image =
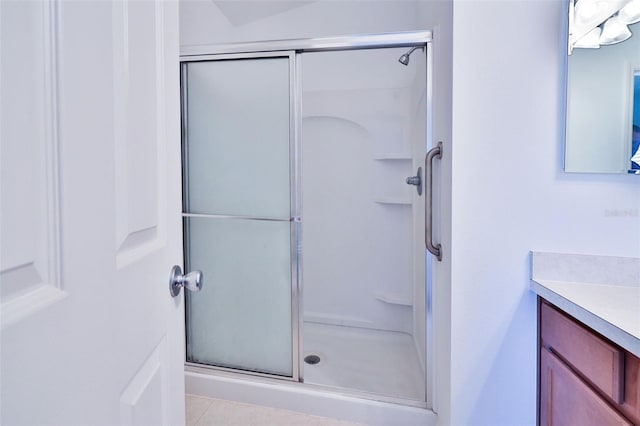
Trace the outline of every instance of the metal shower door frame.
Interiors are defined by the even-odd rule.
[[[242,59],[254,59],[276,57],[289,57],[290,88],[290,193],[292,299],[292,363],[293,378],[187,362],[186,365],[190,370],[199,372],[211,370],[254,376],[256,380],[270,382],[274,379],[280,381],[304,382],[304,370],[302,333],[303,319],[301,307],[303,294],[301,265],[302,261],[300,227],[300,176],[299,163],[301,131],[302,88],[301,84],[302,66],[301,55],[306,52],[319,52],[409,47],[425,47],[427,60],[427,106],[427,131],[425,135],[425,152],[432,140],[432,95],[433,91],[431,71],[433,66],[432,57],[432,31],[417,31],[391,33],[356,35],[307,39],[278,40],[186,46],[181,47],[180,56],[181,70],[188,62]],[[425,365],[426,408],[432,408],[434,383],[433,356],[432,296],[431,280],[427,278],[426,287],[426,365]],[[401,398],[378,396],[362,392],[340,389],[340,393],[372,399],[384,402],[408,403]],[[183,122],[183,140],[188,136]],[[324,388],[320,385],[306,385],[315,388]],[[421,406],[425,405],[409,403],[409,405]],[[427,257],[427,269],[430,262]],[[185,259],[189,254],[185,251]]]
[[[189,362],[185,362],[186,366],[238,373],[298,382],[301,378],[298,361],[301,344],[298,340],[300,335],[299,308],[299,299],[300,277],[298,271],[299,262],[298,257],[300,218],[298,195],[299,191],[297,169],[297,124],[298,120],[297,113],[297,89],[294,76],[296,71],[296,55],[294,51],[275,51],[267,52],[203,55],[187,59],[181,58],[181,90],[182,134],[183,156],[182,160],[183,178],[183,206],[189,196],[188,183],[188,176],[185,150],[187,146],[188,132],[187,123],[188,113],[186,105],[187,99],[187,63],[192,62],[204,62],[230,60],[285,58],[289,59],[289,165],[290,175],[289,179],[290,211],[288,220],[290,224],[290,243],[292,295],[291,299],[292,373],[291,377],[226,367]],[[184,243],[184,260],[186,269],[190,258],[189,244],[186,244],[189,233],[185,228],[183,237]],[[266,218],[250,217],[237,217],[233,218],[259,220],[275,220]],[[186,213],[182,212],[182,217],[197,217],[202,215]]]

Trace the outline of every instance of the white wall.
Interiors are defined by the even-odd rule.
[[[566,174],[562,172],[563,145],[562,122],[563,13],[566,6],[561,1],[454,1],[453,97],[452,287],[451,372],[451,424],[522,425],[536,423],[536,322],[535,297],[529,290],[529,250],[537,250],[629,256],[640,256],[640,179],[634,176]]]
[[[182,0],[180,21],[181,31],[181,45],[192,45],[214,43],[284,39],[293,39],[379,32],[405,31],[417,28],[417,0],[399,1],[380,0],[324,1],[279,0],[241,1]],[[273,11],[281,11],[274,15]]]

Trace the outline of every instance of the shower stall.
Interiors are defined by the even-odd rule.
[[[429,261],[425,248],[425,201],[429,201],[429,170],[424,158],[430,143],[430,32],[421,32],[194,47],[182,52],[181,63],[183,142],[183,212],[185,268],[204,272],[203,291],[186,295],[187,390],[217,396],[202,390],[208,379],[224,378],[238,385],[314,391],[421,408],[430,407],[431,354]]]

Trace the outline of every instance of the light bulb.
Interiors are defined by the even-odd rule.
[[[607,2],[598,0],[578,0],[575,6],[575,24],[579,26],[592,26],[599,25],[615,11],[610,10],[611,6]]]
[[[628,25],[635,23],[640,22],[640,0],[632,0],[626,5],[618,12],[618,17],[621,22]]]
[[[609,45],[619,43],[623,41],[628,39],[632,34],[628,27],[617,18],[617,15],[607,20],[604,25],[600,38],[600,45]]]

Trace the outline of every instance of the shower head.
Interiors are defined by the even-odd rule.
[[[415,50],[419,49],[423,49],[424,48],[420,46],[416,46],[416,47],[411,48],[408,52],[400,56],[398,60],[400,63],[406,66],[409,64],[410,56]]]

